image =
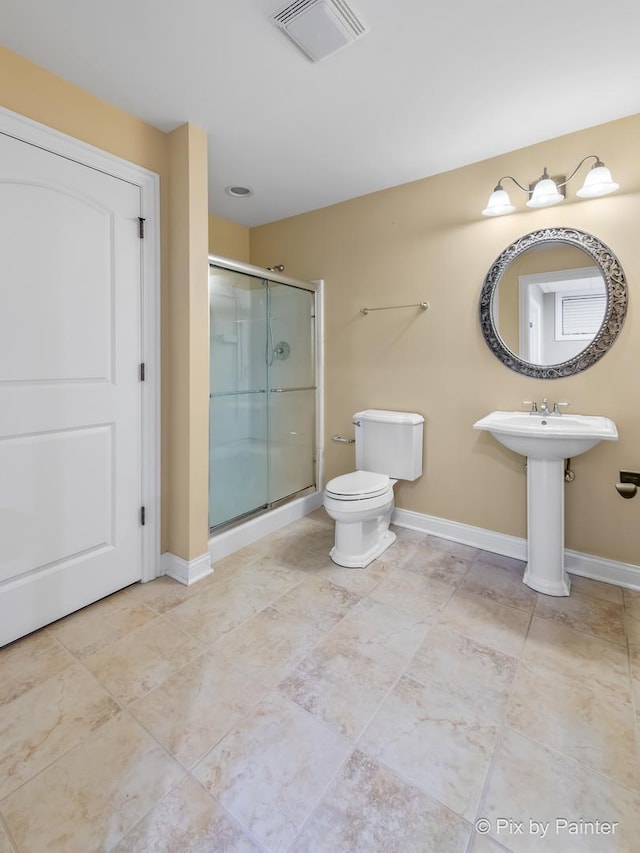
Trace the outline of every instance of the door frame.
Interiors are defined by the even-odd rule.
[[[141,393],[141,491],[145,513],[145,524],[141,528],[141,582],[152,580],[160,575],[160,313],[160,234],[159,175],[110,153],[0,106],[0,132],[6,135],[125,181],[139,187],[141,198],[141,215],[145,220],[144,239],[140,240],[141,262],[141,303],[140,362],[145,364],[145,381],[140,383]]]

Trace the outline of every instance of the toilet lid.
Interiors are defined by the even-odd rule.
[[[327,484],[326,492],[344,500],[375,497],[384,493],[390,486],[390,478],[385,474],[363,471],[358,471],[339,476],[333,479]]]

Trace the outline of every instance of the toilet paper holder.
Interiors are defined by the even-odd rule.
[[[615,487],[618,492],[623,498],[628,499],[634,498],[640,487],[640,473],[634,472],[620,471],[620,479],[618,483],[616,483]]]

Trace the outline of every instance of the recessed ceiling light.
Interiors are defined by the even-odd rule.
[[[253,190],[247,187],[235,185],[232,185],[225,188],[225,192],[230,196],[237,198],[246,198],[253,195]]]

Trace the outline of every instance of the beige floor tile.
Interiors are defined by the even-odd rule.
[[[237,586],[249,591],[255,590],[259,595],[269,595],[271,600],[283,594],[308,577],[308,572],[295,566],[285,564],[271,554],[261,553],[252,560],[233,571],[228,571],[220,576],[220,580],[232,586]],[[211,584],[216,580],[212,579]]]
[[[84,664],[107,689],[122,703],[127,704],[141,698],[171,675],[204,651],[205,647],[194,638],[182,631],[165,618],[160,617],[99,652],[84,659]]]
[[[396,541],[381,555],[380,559],[397,568],[424,548],[427,536],[422,532],[400,527],[392,524],[390,529],[396,534]]]
[[[629,649],[629,655],[632,679],[640,688],[640,646],[631,645]],[[640,711],[640,704],[637,709]]]
[[[458,816],[359,751],[355,751],[319,805],[290,849],[289,853],[380,853],[384,851],[410,851],[418,853],[465,853],[471,827]]]
[[[298,616],[282,612],[271,605],[217,642],[213,648],[213,652],[224,657],[233,665],[241,669],[257,681],[269,687],[275,686],[325,635],[310,622]]]
[[[572,629],[561,624],[534,616],[525,644],[522,659],[528,667],[543,672],[548,671],[586,686],[607,691],[616,691],[622,695],[623,699],[627,697],[629,687],[627,653],[623,647]]]
[[[227,633],[252,617],[269,602],[254,602],[241,590],[217,585],[208,588],[200,594],[180,604],[166,614],[167,618],[179,628],[195,637],[204,644],[213,644]]]
[[[385,561],[383,556],[363,568],[350,568],[339,566],[333,563],[320,569],[315,576],[347,589],[360,596],[367,595],[396,567],[394,563]]]
[[[193,597],[171,610],[168,616],[173,623],[206,644],[213,644],[225,634],[234,629],[302,581],[303,575],[286,567],[277,566],[269,559],[260,558],[231,572],[226,573],[208,583],[199,595]]]
[[[278,690],[318,719],[352,740],[356,740],[400,674],[406,662],[404,658],[387,648],[376,644],[355,646],[340,637],[330,637],[319,646],[307,657],[280,683]]]
[[[450,555],[438,550],[432,551],[427,548],[423,548],[418,550],[402,562],[401,568],[406,571],[414,572],[443,582],[453,587],[458,587],[467,574],[472,564],[472,557],[463,557],[454,554]]]
[[[307,515],[306,518],[311,521],[320,522],[331,527],[333,530],[334,523],[333,519],[331,519],[324,508],[325,507],[321,507]]]
[[[371,756],[378,759],[425,792],[468,820],[474,818],[500,728],[499,724],[487,720],[475,702],[462,702],[455,694],[420,684],[412,679],[403,677],[382,705],[360,740],[360,746]]]
[[[459,589],[448,604],[440,618],[440,624],[479,643],[511,656],[518,657],[521,653],[530,620],[530,614],[515,608],[502,605],[487,598]]]
[[[259,853],[259,848],[230,818],[221,806],[193,778],[187,777],[175,788],[113,849],[113,853]]]
[[[208,651],[183,668],[142,699],[130,706],[131,712],[162,744],[186,766],[191,766],[219,741],[230,728],[260,700],[266,691],[265,687],[247,676],[247,674],[219,655]]]
[[[402,569],[398,569],[389,574],[372,592],[370,598],[422,618],[431,618],[443,609],[455,591],[455,586],[438,578]]]
[[[623,619],[625,635],[630,645],[636,646],[640,646],[640,620],[634,616],[630,615],[628,611],[624,611],[624,621]]]
[[[587,578],[572,574],[571,577],[571,594],[577,593],[597,598],[617,604],[623,604],[623,593],[622,588],[613,584],[601,582]]]
[[[0,799],[19,787],[72,748],[116,714],[119,709],[116,702],[75,662],[71,667],[26,692],[12,702],[0,706]]]
[[[500,567],[484,562],[475,562],[462,582],[460,589],[488,599],[497,603],[510,606],[524,611],[528,613],[532,612],[536,604],[538,594],[522,582],[522,569],[513,570]]]
[[[132,598],[146,605],[159,614],[164,613],[201,591],[202,586],[200,582],[189,586],[182,584],[167,576],[163,576],[147,583],[140,583],[128,588],[129,593]]]
[[[121,712],[80,745],[18,790],[2,803],[2,814],[22,851],[63,851],[67,853],[96,853],[111,849],[183,776],[184,772],[127,713]]]
[[[271,694],[246,718],[233,729],[194,769],[194,774],[241,824],[269,851],[285,850],[295,836],[351,750],[351,745],[346,739],[324,727],[299,708],[276,694]]]
[[[506,728],[499,744],[487,791],[477,813],[491,822],[493,836],[516,853],[538,853],[542,850],[552,853],[632,853],[637,850],[640,831],[640,796],[572,760]],[[557,819],[573,822],[585,821],[618,822],[614,835],[606,836],[586,833],[570,834],[568,826],[555,824]],[[523,834],[508,833],[508,828],[499,833],[496,820],[510,818],[523,824]],[[529,820],[549,822],[549,829],[544,839],[529,831]]]
[[[474,560],[480,553],[478,549],[460,542],[433,535],[427,535],[425,544],[427,548],[433,552],[439,552],[451,556],[455,556],[470,561]]]
[[[82,657],[98,652],[122,637],[156,618],[157,614],[144,604],[136,601],[137,590],[135,587],[130,593],[128,588],[112,595],[52,624],[48,629],[72,654]]]
[[[412,555],[401,564],[403,569],[420,572],[442,580],[456,587],[464,577],[477,556],[477,549],[447,540],[432,536],[426,536]]]
[[[355,648],[359,648],[365,655],[370,647],[378,647],[392,651],[406,659],[410,658],[422,643],[431,625],[430,620],[417,616],[413,616],[381,602],[367,598],[362,600],[349,611],[344,618],[332,631],[331,638],[343,641]]]
[[[264,539],[263,552],[281,565],[288,568],[297,568],[307,573],[331,564],[329,554],[334,542],[334,532],[332,528],[321,522],[309,521],[303,519]]]
[[[475,565],[488,565],[507,570],[517,576],[523,577],[526,565],[526,561],[515,558],[483,550],[479,550],[474,562]]]
[[[0,819],[0,853],[15,853],[15,849],[10,840],[8,835],[3,826]]]
[[[623,620],[623,608],[621,604],[614,603],[598,598],[578,594],[565,597],[557,597],[541,595],[538,600],[535,612],[536,616],[550,620],[600,638],[623,645],[625,645],[625,634]]]
[[[0,704],[12,701],[28,690],[68,668],[75,660],[47,631],[39,631],[0,649]]]
[[[425,685],[430,685],[457,695],[462,701],[476,702],[488,719],[500,721],[504,714],[512,682],[516,672],[517,660],[437,625],[427,635],[423,644],[409,665],[406,674]]]
[[[264,551],[261,545],[262,539],[246,546],[226,556],[212,564],[214,574],[206,576],[204,580],[205,583],[217,582],[220,578],[254,562],[264,556]]]
[[[507,720],[510,727],[574,759],[628,787],[638,789],[638,772],[635,737],[635,720],[630,697],[625,700],[617,693],[591,689],[549,673],[542,675],[522,664],[515,680]]]
[[[636,590],[622,589],[625,610],[626,614],[630,617],[640,621],[640,590]]]
[[[274,605],[280,612],[306,620],[322,632],[329,632],[359,600],[360,596],[356,593],[321,577],[311,578],[296,586],[275,601]]]
[[[504,853],[504,851],[510,853],[509,848],[502,845],[485,835],[479,834],[474,832],[474,837],[467,853]]]

